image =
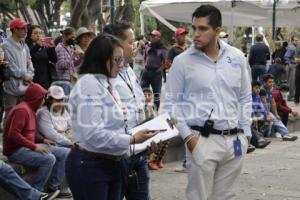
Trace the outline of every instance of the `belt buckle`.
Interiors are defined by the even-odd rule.
[[[230,130],[222,130],[222,135],[230,135]]]

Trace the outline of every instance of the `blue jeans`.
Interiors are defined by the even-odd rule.
[[[267,69],[266,71],[266,66],[264,65],[252,65],[251,68],[252,76],[252,80],[258,80],[262,81],[262,78],[265,73],[266,75]]]
[[[138,178],[138,190],[136,191],[131,191],[129,187],[128,189],[126,182],[126,178],[125,180],[125,184],[124,182],[122,191],[123,195],[122,197],[124,197],[125,196],[127,200],[148,200],[150,199],[149,190],[149,173],[147,161],[147,157],[146,153],[142,153],[142,154],[135,155],[127,158],[123,160],[123,161],[125,165],[125,177],[127,177],[129,171],[131,170],[135,170],[137,174]]]
[[[144,69],[141,80],[141,86],[144,90],[144,88],[149,88],[151,84],[152,91],[153,89],[154,99],[154,103],[158,111],[160,104],[160,98],[162,83],[162,78],[163,72],[161,71],[156,72],[155,70]]]
[[[273,127],[277,133],[278,132],[282,137],[288,134],[288,130],[284,124],[283,124],[281,120],[276,118],[272,113],[270,113],[273,118],[272,123],[271,121],[270,128],[268,134],[269,137],[271,135],[271,131]]]
[[[114,161],[102,158],[93,154],[74,148],[71,151],[67,159],[66,164],[66,175],[69,186],[73,195],[74,200],[121,200],[121,190],[122,178],[121,173],[122,169],[122,165],[120,161]]]
[[[19,199],[26,200],[37,200],[41,197],[41,192],[33,188],[26,182],[8,165],[2,161],[0,159],[0,186],[2,187],[9,192],[14,195]]]
[[[53,146],[44,144],[37,144],[49,149],[50,153],[44,154],[38,153],[24,147],[21,148],[8,157],[10,161],[27,166],[37,167],[38,171],[35,179],[33,183],[33,187],[42,192],[46,183],[48,180],[48,189],[53,190],[57,189],[62,183],[64,179],[65,175],[65,162],[70,150],[70,149],[62,147]]]

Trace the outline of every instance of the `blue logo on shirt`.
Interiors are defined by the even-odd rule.
[[[92,95],[87,95],[85,99],[85,101],[87,104],[88,105],[89,105],[94,102],[91,96]]]

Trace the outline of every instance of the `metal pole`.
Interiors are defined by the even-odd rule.
[[[277,1],[276,3],[277,0],[273,0],[273,12],[272,27],[272,39],[275,40],[276,35],[275,30],[276,32],[276,5]]]
[[[115,11],[114,13],[115,9],[114,11],[115,7],[115,3],[114,0],[110,0],[110,23],[113,24],[114,23],[114,19]]]

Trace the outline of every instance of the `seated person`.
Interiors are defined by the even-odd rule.
[[[288,130],[285,125],[284,125],[280,119],[280,117],[277,112],[276,102],[275,101],[272,93],[274,80],[273,76],[270,74],[266,74],[263,78],[263,85],[261,89],[261,93],[263,92],[267,95],[264,97],[261,96],[261,99],[267,113],[267,118],[270,118],[272,127],[269,130],[267,136],[270,136],[272,128],[281,135],[281,138],[285,141],[293,141],[297,140],[298,137],[289,135]]]
[[[252,112],[252,124],[251,129],[252,135],[250,143],[256,147],[257,148],[263,148],[270,144],[271,142],[264,139],[260,132],[259,133],[258,124],[260,122],[265,122],[267,119],[267,113],[261,101],[259,93],[260,93],[260,88],[261,84],[257,81],[255,79],[252,83],[252,98],[253,102],[252,107],[253,111]]]
[[[282,79],[283,75],[287,74],[286,73],[285,67],[286,66],[282,65],[282,62],[280,58],[275,58],[275,63],[271,65],[270,65],[269,69],[267,73],[270,74],[272,74],[274,78],[275,82],[276,85],[280,85],[280,83]]]
[[[0,161],[0,186],[6,191],[10,193],[19,199],[26,200],[41,200],[54,199],[58,194],[59,193],[54,193],[50,195],[41,192],[32,187],[19,176],[13,169],[13,168],[1,160]]]
[[[57,145],[62,146],[69,147],[73,146],[72,137],[70,134],[70,116],[65,106],[64,100],[66,97],[64,93],[63,88],[59,86],[53,85],[48,89],[48,93],[45,100],[45,106],[37,112],[37,127],[39,132],[45,137],[57,143]]]
[[[45,184],[48,182],[48,186],[46,190],[49,193],[59,193],[59,197],[70,196],[69,194],[60,193],[59,188],[63,181],[65,176],[65,162],[70,150],[67,148],[54,146],[55,142],[44,138],[36,134],[36,111],[43,105],[45,96],[47,91],[38,84],[33,83],[29,85],[25,93],[24,100],[13,108],[8,114],[5,123],[3,139],[3,152],[8,158],[12,162],[28,166],[37,167],[37,173],[33,183],[33,187],[41,192],[44,191]]]
[[[286,127],[288,123],[288,117],[290,113],[295,117],[299,116],[298,115],[298,113],[292,110],[287,104],[287,99],[289,95],[289,87],[287,84],[283,84],[278,88],[274,88],[272,92],[276,103],[278,114],[280,117],[282,122]]]

